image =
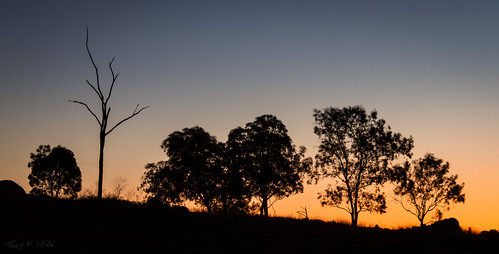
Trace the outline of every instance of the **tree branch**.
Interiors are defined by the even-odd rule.
[[[269,206],[268,204],[268,207],[272,207],[275,202],[279,200],[278,198],[275,198],[274,201],[271,202]],[[269,196],[269,200],[270,202],[270,198]]]
[[[75,100],[67,100],[70,102],[78,104],[84,105],[87,109],[95,118],[99,124],[101,127],[102,125],[102,124],[98,117],[96,115],[89,107],[86,103]]]
[[[98,94],[101,100],[103,100],[103,94],[100,87],[100,81],[98,69],[94,61],[88,46],[88,37],[89,33],[88,32],[88,27],[86,27],[86,49],[92,64],[94,68],[95,69],[97,86]],[[96,89],[93,86],[94,90]]]
[[[128,117],[124,119],[119,122],[107,132],[104,134],[107,135],[110,133],[117,127],[124,122],[139,114],[141,111],[149,107],[150,106],[143,107],[137,111],[139,105],[138,103],[135,109],[132,114]]]
[[[102,100],[102,97],[98,90],[87,80],[86,79],[87,84],[95,91],[101,100]]]
[[[400,203],[402,208],[406,211],[414,215],[415,216],[419,219],[419,215],[414,212],[411,210],[405,207],[404,203],[402,199],[402,197],[400,200],[396,200]]]
[[[116,74],[116,76],[112,67],[112,63],[114,62],[115,57],[113,57],[111,61],[109,63],[109,68],[111,72],[112,76],[112,82],[110,87],[109,92],[105,101],[106,104],[109,100],[111,96],[112,92],[115,82],[117,79],[119,75],[119,73]]]
[[[353,214],[352,213],[351,209],[343,207],[339,205],[335,205],[333,206],[339,209],[343,210],[349,213],[349,214]]]

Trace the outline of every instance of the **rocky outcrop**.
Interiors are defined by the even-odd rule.
[[[24,196],[26,193],[24,189],[12,180],[0,180],[0,196],[7,196],[11,197]]]
[[[457,219],[453,218],[447,218],[449,219],[444,219],[440,221],[438,221],[430,225],[429,228],[431,228],[433,230],[452,231],[459,232],[461,231],[461,228]]]

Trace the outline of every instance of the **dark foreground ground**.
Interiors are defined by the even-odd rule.
[[[27,195],[21,198],[1,198],[0,225],[0,253],[189,253],[499,253],[499,233],[494,231],[471,234],[451,226],[431,227],[416,229],[391,230],[374,228],[360,228],[354,229],[342,224],[279,218],[266,218],[247,216],[228,216],[191,213],[182,209],[143,205],[114,200],[59,200],[44,198],[37,198]]]

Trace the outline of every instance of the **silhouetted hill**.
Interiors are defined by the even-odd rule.
[[[227,216],[188,212],[184,209],[138,204],[116,200],[106,200],[100,201],[95,199],[75,200],[55,199],[26,195],[20,198],[1,197],[1,214],[0,253],[96,253],[100,252],[117,253],[150,253],[158,251],[164,253],[354,253],[496,253],[499,249],[499,236],[493,232],[477,235],[464,232],[453,227],[449,229],[444,227],[436,230],[432,227],[414,229],[392,230],[373,228],[352,228],[347,225],[313,220],[308,221],[283,218],[270,218],[247,216]]]

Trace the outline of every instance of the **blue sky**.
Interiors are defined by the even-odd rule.
[[[467,186],[469,201],[456,214],[470,214],[483,208],[492,197],[482,193],[499,193],[499,189],[485,191],[481,186],[494,184],[487,179],[497,179],[499,166],[498,158],[499,60],[499,3],[492,1],[73,1],[7,1],[1,2],[0,79],[0,178],[13,179],[29,190],[27,179],[29,154],[40,144],[63,145],[73,150],[82,169],[84,185],[92,185],[97,179],[98,134],[97,124],[85,109],[66,100],[77,99],[97,106],[97,98],[85,83],[85,79],[94,80],[93,70],[85,50],[85,26],[90,30],[90,47],[105,81],[109,82],[108,61],[115,55],[115,70],[121,73],[111,101],[112,120],[117,121],[131,113],[137,103],[152,106],[111,134],[107,143],[105,181],[121,175],[127,177],[132,185],[137,185],[147,163],[165,159],[159,145],[170,132],[198,124],[224,142],[230,130],[251,121],[258,115],[270,113],[284,121],[296,145],[306,145],[313,157],[318,141],[313,132],[312,109],[363,104],[368,111],[376,109],[394,130],[415,138],[415,156],[430,152],[450,162]],[[312,189],[277,209],[280,214],[292,213],[304,202],[322,209],[315,198],[316,190]],[[469,218],[464,222],[485,226]]]

